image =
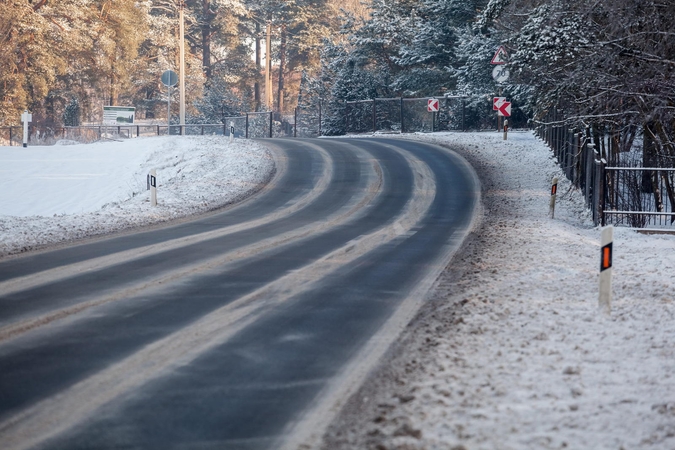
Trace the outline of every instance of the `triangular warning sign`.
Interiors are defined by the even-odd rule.
[[[497,65],[506,64],[508,55],[504,46],[500,46],[497,50],[491,61],[491,64]]]

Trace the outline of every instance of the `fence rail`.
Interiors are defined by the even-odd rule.
[[[592,212],[594,224],[603,226],[607,224],[637,228],[675,228],[675,167],[635,167],[636,163],[620,153],[616,144],[616,134],[611,130],[594,128],[590,126],[583,129],[572,129],[561,120],[540,122],[535,129],[536,134],[549,145],[567,178],[572,182],[573,186],[581,191],[587,206]],[[614,163],[609,167],[608,160]]]

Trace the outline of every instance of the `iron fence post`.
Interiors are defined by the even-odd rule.
[[[344,111],[345,111],[344,115],[345,123],[345,134],[349,132],[349,127],[350,123],[349,116],[349,111],[348,106],[349,108],[349,104],[346,100],[345,102]]]
[[[465,121],[465,117],[466,101],[465,99],[462,99],[462,131],[466,131]]]
[[[249,115],[250,114],[246,113],[245,117],[245,138],[247,138],[248,140],[249,134]]]
[[[318,114],[319,112],[318,123],[318,135],[321,136],[322,136],[322,102],[320,99],[319,104],[319,109]]]
[[[298,107],[296,106],[294,113],[294,138],[297,137],[297,125],[298,111]]]
[[[274,112],[270,111],[269,124],[269,138],[272,138],[273,136],[273,113]]]
[[[372,102],[372,117],[373,129],[373,133],[377,132],[376,131],[376,99],[373,99]]]
[[[405,133],[404,132],[404,116],[403,97],[400,97],[400,103],[399,107],[400,111],[401,129],[401,134]]]

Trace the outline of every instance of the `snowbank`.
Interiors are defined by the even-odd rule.
[[[73,145],[63,142],[51,147],[0,147],[0,257],[51,244],[169,220],[212,210],[241,199],[259,189],[271,176],[274,170],[274,161],[267,149],[252,141],[236,139],[231,145],[222,136],[168,136]],[[146,176],[152,168],[157,169],[158,207],[150,207]]]

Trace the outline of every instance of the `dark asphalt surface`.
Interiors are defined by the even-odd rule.
[[[413,194],[413,172],[407,160],[389,146],[395,146],[425,162],[435,177],[436,189],[431,206],[413,230],[356,258],[289,301],[267,308],[257,319],[224,342],[204,352],[188,364],[162,374],[99,408],[93,416],[37,446],[45,449],[180,448],[275,449],[289,426],[380,328],[443,253],[448,243],[469,225],[477,196],[474,180],[456,156],[432,146],[411,141],[378,139],[312,140],[327,151],[335,168],[327,190],[308,206],[288,216],[249,229],[6,295],[0,294],[0,326],[69,306],[181,267],[314,223],[348,206],[368,184],[369,158],[378,161],[383,172],[382,192],[352,220],[206,273],[197,273],[174,281],[160,291],[139,292],[37,329],[0,344],[0,424],[8,421],[36,402],[54,396],[162,338],[169,336],[216,310],[292,272],[303,270],[307,265],[363,235],[373,232],[399,218]],[[0,281],[104,255],[265,217],[310,191],[318,183],[324,162],[315,149],[299,140],[273,140],[287,158],[288,172],[281,174],[275,189],[222,213],[174,226],[100,241],[0,262]]]

